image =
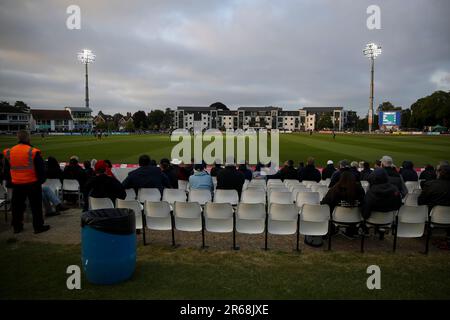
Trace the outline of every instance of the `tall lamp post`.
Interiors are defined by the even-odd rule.
[[[77,54],[78,60],[85,65],[85,101],[86,107],[89,107],[89,98],[88,79],[88,64],[92,63],[95,59],[95,55],[93,54],[91,50],[85,49],[84,50]]]
[[[373,115],[374,89],[374,61],[378,55],[380,55],[382,51],[381,46],[374,43],[368,43],[363,51],[364,55],[370,59],[371,61],[371,75],[370,96],[370,103],[369,108],[368,121],[369,133],[373,132],[372,131]]]

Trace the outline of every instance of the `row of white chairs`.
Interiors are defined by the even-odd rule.
[[[320,236],[328,235],[328,249],[331,250],[331,230],[332,224],[339,226],[354,226],[366,228],[375,227],[389,228],[393,230],[394,239],[393,244],[393,252],[397,248],[397,238],[419,238],[423,236],[425,228],[428,228],[425,253],[428,253],[429,241],[433,228],[450,227],[450,207],[440,206],[434,207],[428,215],[428,206],[413,206],[403,205],[398,211],[386,212],[372,212],[368,219],[363,219],[360,207],[336,207],[330,216],[329,206],[316,203],[305,203],[300,206],[289,203],[272,203],[269,207],[267,213],[263,203],[239,203],[234,211],[232,204],[225,202],[207,202],[203,208],[198,202],[184,202],[175,201],[172,207],[168,201],[145,201],[143,206],[136,200],[123,200],[117,199],[116,208],[130,208],[136,213],[136,229],[144,229],[144,244],[145,242],[145,228],[156,230],[172,230],[172,241],[175,245],[174,229],[182,231],[202,231],[202,245],[205,246],[204,231],[215,232],[233,232],[233,245],[235,249],[235,232],[249,234],[260,234],[265,232],[265,246],[267,250],[267,233],[278,235],[288,235],[297,234],[297,251],[299,247],[299,235]],[[95,209],[115,207],[110,199],[100,199],[90,198],[90,205]],[[361,237],[361,252],[364,252],[364,244],[365,236],[363,231]]]

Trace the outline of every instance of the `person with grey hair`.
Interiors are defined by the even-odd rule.
[[[396,186],[400,192],[402,196],[402,198],[405,197],[408,192],[408,190],[404,182],[403,177],[399,174],[395,168],[394,163],[392,157],[388,156],[384,156],[380,159],[381,163],[381,166],[386,172],[389,178],[389,183],[390,183]]]
[[[354,175],[357,182],[360,182],[361,178],[361,173],[359,171],[359,165],[357,161],[352,161],[350,170],[353,175]]]

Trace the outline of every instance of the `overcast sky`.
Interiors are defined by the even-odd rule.
[[[35,108],[59,108],[84,105],[84,68],[76,59],[76,53],[85,48],[92,49],[98,58],[90,67],[90,102],[95,114],[100,110],[111,113],[190,105],[206,106],[219,100],[230,107],[273,105],[291,109],[307,106],[342,106],[366,115],[368,103],[370,74],[369,60],[361,53],[366,43],[374,42],[382,44],[383,53],[375,62],[375,104],[388,100],[396,105],[408,107],[419,98],[439,89],[450,90],[450,0],[375,0],[367,1],[339,0],[271,1],[267,0],[212,1],[169,0],[125,1],[0,0],[0,100],[13,101],[22,100]],[[81,30],[70,30],[66,28],[67,8],[71,3],[81,7]],[[366,9],[372,3],[381,7],[381,30],[368,30]]]

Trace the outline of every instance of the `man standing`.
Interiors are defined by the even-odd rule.
[[[40,150],[30,145],[30,134],[23,130],[18,132],[18,144],[11,148],[5,149],[3,153],[6,159],[5,164],[5,172],[8,178],[12,183],[13,191],[11,205],[12,203],[12,224],[14,229],[14,233],[20,233],[23,229],[23,219],[25,208],[25,200],[28,198],[32,212],[34,233],[40,233],[49,230],[50,226],[44,224],[42,205],[42,184],[45,180],[45,167],[44,160],[42,159]]]

